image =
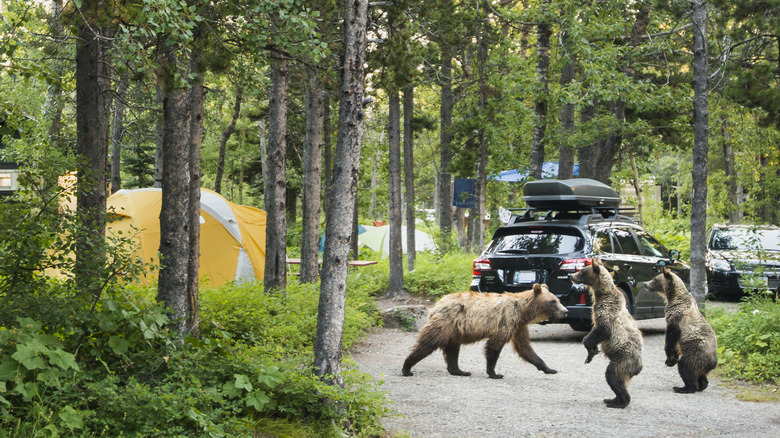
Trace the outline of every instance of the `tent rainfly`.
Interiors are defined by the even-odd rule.
[[[200,259],[199,276],[212,286],[217,286],[230,281],[243,281],[263,278],[265,258],[266,228],[266,212],[256,208],[231,203],[217,193],[207,189],[201,189],[200,241]],[[133,236],[138,244],[136,254],[146,262],[150,262],[159,267],[158,255],[160,240],[160,225],[159,221],[162,199],[161,190],[156,188],[130,190],[119,190],[107,199],[108,214],[107,235]],[[158,273],[156,269],[148,275],[155,280]]]

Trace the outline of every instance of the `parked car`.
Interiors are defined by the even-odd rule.
[[[715,225],[708,231],[706,267],[709,293],[719,298],[738,298],[744,296],[747,291],[776,292],[780,283],[780,226],[726,225]]]
[[[567,180],[542,180],[527,183],[524,187],[524,199],[529,207],[496,231],[486,249],[473,263],[473,277],[470,287],[471,291],[490,292],[517,292],[530,289],[534,282],[545,283],[569,311],[567,318],[561,322],[567,323],[575,330],[588,331],[591,326],[591,300],[586,286],[572,283],[567,276],[591,264],[594,257],[599,257],[612,272],[615,283],[625,294],[628,310],[637,319],[664,317],[665,302],[659,295],[648,291],[639,285],[657,275],[662,265],[670,267],[688,284],[690,267],[680,260],[680,251],[668,249],[628,216],[621,214],[618,208],[620,201],[618,194],[607,185],[590,179],[578,178]]]

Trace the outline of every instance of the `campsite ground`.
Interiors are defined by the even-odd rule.
[[[747,402],[736,399],[737,389],[712,374],[708,390],[694,394],[675,394],[671,388],[681,384],[677,369],[665,367],[663,348],[665,324],[663,318],[637,322],[644,335],[644,369],[628,386],[633,402],[624,410],[606,408],[601,399],[613,396],[603,377],[608,361],[600,354],[590,364],[584,365],[586,353],[581,344],[584,333],[571,330],[566,324],[534,325],[530,327],[533,348],[550,366],[559,371],[555,375],[545,375],[520,359],[509,346],[505,348],[496,369],[506,376],[501,380],[489,380],[484,370],[483,342],[463,347],[460,356],[461,367],[473,373],[469,378],[448,375],[441,353],[436,352],[415,366],[413,377],[402,377],[401,365],[415,343],[417,333],[395,328],[378,328],[353,349],[353,357],[361,369],[384,382],[382,386],[399,416],[384,419],[385,426],[395,433],[419,437],[620,436],[643,437],[674,436],[780,437],[780,402]],[[378,302],[380,309],[399,304],[391,302]]]

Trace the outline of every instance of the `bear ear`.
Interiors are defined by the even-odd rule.
[[[538,283],[534,283],[533,288],[534,293],[537,295],[542,293],[542,286]]]
[[[668,278],[671,277],[672,272],[669,268],[665,267],[663,267],[662,270],[663,275]]]
[[[600,275],[601,266],[603,266],[599,263],[596,262],[600,261],[598,259],[594,259],[594,262],[592,263],[593,271],[596,275]]]

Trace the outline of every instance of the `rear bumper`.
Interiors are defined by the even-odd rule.
[[[563,294],[551,289],[568,311],[567,318],[550,322],[554,323],[563,323],[591,321],[592,308],[588,294],[587,287],[583,285],[573,284],[568,292]],[[496,293],[511,292],[520,292],[523,290],[504,290],[495,284],[486,284],[481,280],[481,276],[473,276],[470,286],[470,290],[476,292],[492,292]],[[587,303],[581,304],[582,300]],[[527,288],[522,289],[527,291]]]

